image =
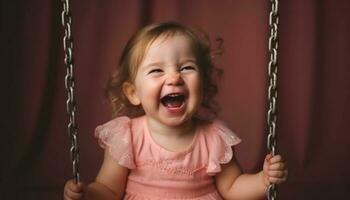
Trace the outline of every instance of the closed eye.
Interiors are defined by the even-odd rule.
[[[184,66],[186,67],[182,67],[181,70],[182,71],[192,70],[196,70],[196,67],[194,66]]]
[[[155,73],[160,73],[164,71],[160,69],[153,69],[149,71],[148,74]]]

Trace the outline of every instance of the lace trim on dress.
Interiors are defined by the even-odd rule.
[[[210,128],[210,132],[219,136],[217,143],[218,144],[213,144],[213,145],[212,149],[210,149],[209,157],[209,161],[207,169],[207,173],[210,175],[214,175],[219,172],[221,172],[221,164],[224,164],[229,163],[233,156],[233,153],[232,146],[236,145],[241,142],[241,139],[233,132],[222,122],[218,120],[215,120],[212,124]]]
[[[131,121],[128,117],[122,116],[124,117],[119,117],[112,120],[102,125],[98,126],[95,130],[95,137],[98,137],[99,145],[103,148],[109,147],[109,152],[113,159],[114,159],[121,165],[130,169],[134,169],[136,167],[134,161],[132,145],[132,137],[130,129],[131,127]]]

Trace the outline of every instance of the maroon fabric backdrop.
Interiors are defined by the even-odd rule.
[[[244,171],[253,172],[260,170],[266,150],[266,124],[267,50],[269,1],[253,0],[191,1],[134,0],[130,1],[72,1],[73,33],[75,40],[76,87],[78,107],[79,141],[81,152],[81,178],[88,182],[94,179],[102,160],[102,152],[93,136],[95,126],[110,119],[110,111],[102,93],[108,76],[115,67],[123,47],[130,35],[147,23],[169,20],[176,20],[189,26],[203,28],[214,40],[218,35],[224,39],[225,54],[216,61],[225,71],[218,98],[222,109],[221,118],[242,137],[243,143],[237,146],[237,156]],[[346,0],[326,0],[318,1],[286,0],[280,2],[280,20],[279,89],[278,150],[289,162],[290,176],[288,182],[280,187],[280,199],[349,199],[350,179],[349,167],[350,123],[350,2]],[[1,8],[1,104],[1,149],[0,199],[62,199],[62,189],[66,180],[71,178],[71,163],[69,157],[69,144],[66,127],[67,121],[65,106],[64,73],[62,42],[62,30],[60,22],[61,1],[1,1]]]

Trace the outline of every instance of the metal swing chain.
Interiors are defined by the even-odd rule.
[[[267,122],[269,130],[267,141],[267,147],[270,153],[274,156],[276,153],[276,135],[277,113],[276,103],[277,101],[277,70],[278,62],[277,64],[278,44],[278,25],[279,21],[278,10],[278,0],[271,0],[271,10],[269,16],[270,35],[268,47],[270,55],[270,60],[268,64],[268,72],[269,82],[268,93],[269,109],[267,115]],[[267,196],[268,200],[273,200],[277,199],[277,192],[275,184],[271,184],[268,188],[268,192]]]
[[[72,17],[70,9],[69,0],[61,0],[63,4],[63,8],[61,16],[62,18],[62,24],[64,28],[63,46],[65,55],[64,61],[66,66],[65,87],[67,92],[67,96],[66,107],[69,118],[68,130],[68,134],[71,140],[70,155],[72,161],[73,173],[73,177],[76,183],[80,182],[79,167],[79,148],[77,138],[77,134],[76,111],[76,101],[74,93],[75,89],[74,65],[73,54],[73,49],[72,26]]]

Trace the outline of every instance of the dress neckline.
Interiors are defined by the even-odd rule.
[[[186,154],[192,151],[194,147],[198,137],[199,133],[199,127],[197,123],[195,123],[194,134],[192,141],[184,150],[179,151],[175,151],[169,150],[157,143],[153,138],[149,130],[147,120],[145,115],[143,118],[143,122],[146,138],[147,136],[149,140],[152,145],[170,154],[174,154],[177,155],[182,154],[180,155]]]

